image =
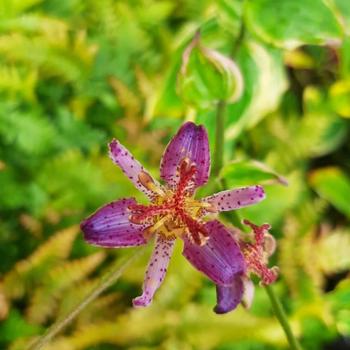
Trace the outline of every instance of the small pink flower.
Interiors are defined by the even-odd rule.
[[[232,235],[229,229],[217,220],[207,220],[208,214],[237,209],[257,203],[266,198],[262,186],[252,186],[220,192],[206,198],[198,199],[194,197],[196,189],[208,181],[210,169],[210,158],[208,138],[205,128],[190,122],[183,125],[168,145],[162,157],[160,168],[160,176],[165,185],[158,183],[130,153],[130,152],[115,139],[109,145],[111,159],[118,165],[140,191],[144,192],[150,201],[149,205],[137,204],[134,198],[121,199],[105,205],[81,223],[81,228],[88,243],[98,246],[112,248],[137,246],[146,244],[155,235],[155,247],[146,271],[142,295],[133,300],[134,306],[146,306],[152,302],[154,294],[164,279],[176,238],[181,238],[184,243],[183,254],[192,265],[205,274],[220,288],[226,288],[224,292],[230,297],[230,306],[218,305],[216,311],[221,313],[229,311],[236,307],[242,298],[244,287],[242,277],[246,275],[246,263],[240,247]]]

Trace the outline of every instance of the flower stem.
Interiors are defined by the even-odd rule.
[[[302,349],[298,341],[295,337],[292,331],[285,312],[281,303],[275,293],[273,289],[270,285],[265,285],[265,289],[269,297],[274,313],[282,327],[284,331],[290,346],[290,350],[302,350]]]
[[[118,280],[127,267],[144,251],[144,248],[139,248],[130,255],[126,257],[121,261],[117,261],[115,265],[103,276],[97,286],[78,304],[76,306],[71,312],[62,319],[53,324],[40,338],[33,343],[29,344],[26,350],[40,350],[55,336],[63,329],[74,320],[76,316],[105,290]]]
[[[213,163],[213,175],[218,176],[219,173],[223,165],[224,153],[224,135],[225,123],[225,119],[226,101],[220,100],[217,105],[216,120],[216,126],[215,143]]]
[[[224,155],[224,139],[225,123],[226,101],[220,100],[217,105],[216,116],[216,124],[215,145],[213,163],[213,175],[217,177],[219,174],[223,165]],[[271,286],[266,284],[265,289],[269,297],[275,315],[284,331],[290,346],[290,350],[302,350],[302,349],[297,339],[295,338],[282,305]],[[245,31],[244,22],[242,21],[239,33],[232,49],[231,56],[235,57],[244,39]],[[231,222],[241,229],[244,229],[240,219],[236,212],[228,212]],[[222,190],[226,189],[225,179],[220,179],[218,183]]]

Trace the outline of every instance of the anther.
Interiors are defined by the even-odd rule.
[[[149,174],[144,171],[141,171],[138,175],[138,179],[143,187],[144,187],[149,190],[162,196],[164,195],[164,194],[163,190],[156,185],[153,179]]]
[[[133,214],[128,217],[128,219],[131,223],[138,224],[142,224],[144,220],[144,217],[141,215]]]

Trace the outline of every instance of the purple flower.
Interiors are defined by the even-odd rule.
[[[207,216],[224,211],[233,210],[257,203],[265,198],[264,189],[258,185],[220,192],[205,198],[199,199],[194,198],[195,190],[208,181],[210,169],[210,157],[207,133],[204,127],[188,122],[183,125],[168,145],[161,160],[160,175],[165,184],[158,183],[130,153],[127,149],[115,139],[109,145],[111,159],[118,165],[140,191],[144,192],[150,201],[149,205],[137,204],[134,198],[121,199],[105,205],[80,224],[86,241],[97,246],[112,248],[137,246],[146,244],[155,235],[155,246],[145,276],[142,295],[133,300],[134,306],[146,306],[152,302],[154,294],[164,279],[176,238],[181,238],[184,243],[183,254],[191,264],[210,278],[218,287],[218,304],[215,310],[221,313],[232,310],[241,301],[243,294],[243,278],[247,272],[247,265],[239,244],[234,238],[230,230],[217,220],[209,220]]]
[[[254,295],[254,285],[249,276],[253,274],[259,277],[261,285],[267,285],[272,283],[277,279],[279,269],[275,266],[271,268],[267,267],[269,257],[274,253],[276,246],[276,242],[273,236],[269,233],[270,225],[266,224],[259,226],[252,223],[248,220],[244,220],[243,223],[252,229],[252,233],[247,237],[246,233],[235,232],[235,238],[238,243],[244,258],[246,268],[245,273],[237,277],[232,285],[228,286],[217,284],[217,305],[214,310],[218,313],[225,313],[235,308],[240,301],[247,309],[251,306]],[[237,298],[239,299],[237,303]]]

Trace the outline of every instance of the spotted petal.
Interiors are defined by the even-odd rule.
[[[141,296],[137,297],[133,300],[133,305],[137,307],[143,307],[148,305],[152,302],[154,294],[161,284],[163,282],[174,246],[175,240],[165,240],[162,236],[158,235],[156,240],[156,244],[150,260],[146,272],[143,287],[143,292]]]
[[[224,286],[216,285],[217,300],[217,304],[214,309],[215,312],[219,314],[223,314],[235,309],[242,299],[244,291],[244,287],[241,275],[236,275],[233,282],[230,286]]]
[[[128,218],[130,214],[128,207],[137,203],[134,198],[128,198],[112,202],[102,207],[81,223],[81,228],[84,234],[84,237],[87,242],[93,245],[105,247],[119,247],[138,246],[148,243],[141,232],[146,228],[141,225],[136,225],[130,222]]]
[[[204,246],[200,246],[191,242],[188,238],[184,238],[184,246],[183,255],[189,260],[192,265],[205,274],[218,285],[229,286],[233,283],[237,275],[240,275],[244,273],[246,268],[243,256],[238,245],[227,228],[217,220],[206,222],[205,227],[209,235],[209,239]]]
[[[194,186],[198,187],[206,183],[208,179],[210,170],[210,156],[207,132],[203,126],[198,126],[191,122],[187,122],[182,126],[178,132],[170,142],[167,147],[162,158],[161,165],[161,178],[167,182],[170,186],[174,187],[178,183],[179,177],[177,170],[181,162],[184,158],[188,158],[191,163],[195,163],[197,169],[195,177]]]
[[[263,187],[259,186],[248,186],[250,187],[245,187],[231,190],[223,191],[202,199],[204,201],[212,204],[214,208],[218,211],[228,211],[237,209],[251,205],[257,203],[261,201],[265,198],[265,193]]]
[[[159,183],[155,180],[152,177],[144,168],[122,144],[118,141],[114,139],[109,145],[109,154],[114,163],[118,165],[126,176],[132,181],[136,188],[145,193],[150,199],[154,198],[155,192],[145,186],[144,182],[140,181],[140,176],[141,176],[154,184],[156,188],[160,187]]]

